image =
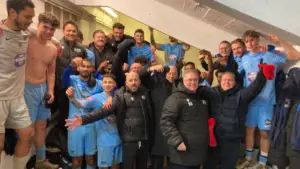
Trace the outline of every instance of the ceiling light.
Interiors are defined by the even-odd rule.
[[[103,10],[112,16],[112,17],[117,18],[118,16],[111,8],[107,7],[102,7]]]

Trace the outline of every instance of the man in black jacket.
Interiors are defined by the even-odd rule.
[[[111,46],[107,44],[107,39],[105,34],[104,31],[100,30],[95,30],[93,34],[93,41],[89,46],[89,50],[90,50],[94,53],[95,57],[95,68],[98,69],[102,62],[103,63],[105,61],[112,61],[113,54]],[[106,63],[106,65],[104,67],[108,65]]]
[[[201,96],[199,97],[196,93],[199,86],[199,72],[195,69],[184,71],[183,76],[183,82],[176,83],[173,92],[166,101],[162,111],[161,122],[161,127],[162,133],[166,136],[169,147],[170,159],[170,167],[173,169],[199,169],[200,165],[205,162],[208,145],[208,103],[206,98]]]
[[[96,111],[81,117],[77,115],[75,119],[67,119],[66,122],[67,122],[66,127],[73,129],[79,126],[94,122],[98,120],[102,119],[114,113],[117,117],[117,123],[120,136],[123,142],[123,169],[133,169],[135,165],[137,169],[147,169],[147,162],[149,151],[151,147],[152,131],[153,127],[152,122],[152,117],[149,99],[147,95],[148,91],[141,87],[140,86],[140,82],[138,74],[134,72],[129,72],[126,77],[126,86],[121,88],[115,92],[115,95],[113,99],[112,107],[108,109],[100,109]]]
[[[197,94],[207,96],[209,102],[213,103],[210,107],[211,112],[212,116],[216,121],[215,132],[217,139],[218,145],[216,151],[209,156],[208,160],[204,166],[205,169],[216,169],[219,161],[221,162],[220,167],[222,169],[231,169],[235,168],[239,155],[240,149],[240,144],[245,134],[245,128],[244,123],[248,105],[261,91],[265,85],[266,79],[261,70],[257,76],[255,80],[248,88],[242,89],[241,85],[236,83],[235,74],[231,72],[224,72],[221,77],[220,84],[219,86],[212,88],[200,88]]]
[[[56,62],[55,89],[55,94],[56,98],[55,102],[60,113],[60,115],[64,116],[64,118],[59,118],[63,120],[59,122],[63,125],[63,121],[67,116],[69,108],[68,107],[68,99],[66,95],[65,94],[65,89],[62,84],[62,78],[61,80],[62,75],[66,68],[70,65],[72,61],[78,65],[78,61],[78,57],[81,57],[82,59],[87,57],[87,54],[84,46],[80,44],[76,41],[77,37],[78,27],[76,23],[72,21],[67,21],[63,26],[63,30],[64,36],[61,40],[61,42],[63,50],[63,55],[58,57],[57,58]]]
[[[172,91],[172,87],[173,83],[178,77],[177,68],[174,66],[167,66],[163,67],[162,65],[156,65],[149,68],[142,69],[139,73],[142,84],[149,89],[151,105],[153,112],[155,128],[154,131],[154,141],[151,153],[151,169],[162,169],[164,166],[164,159],[168,154],[168,149],[167,142],[165,138],[162,134],[160,127],[160,122],[161,112],[165,101]],[[162,71],[164,73],[158,73]]]

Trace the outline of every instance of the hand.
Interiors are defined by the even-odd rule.
[[[186,151],[187,149],[185,144],[184,143],[183,141],[177,148],[178,151]]]
[[[164,67],[161,65],[156,65],[151,67],[148,69],[152,72],[158,72],[162,73],[164,71]]]
[[[123,71],[126,72],[127,72],[127,71],[129,67],[130,66],[126,63],[124,63],[123,66]]]
[[[110,124],[111,124],[115,123],[116,119],[115,116],[109,116],[107,119]]]
[[[151,27],[149,27],[149,31],[152,32],[153,32],[154,29]]]
[[[82,117],[76,114],[75,113],[75,118],[71,119],[67,119],[65,120],[66,122],[65,128],[66,126],[69,130],[73,130],[82,124]]]
[[[54,98],[55,98],[53,93],[52,92],[48,92],[49,96],[50,94],[50,99],[48,100],[48,104],[52,104],[54,102]]]
[[[110,95],[104,104],[103,107],[103,108],[108,109],[110,109],[112,105],[112,98]]]
[[[277,44],[281,41],[279,37],[275,36],[275,35],[270,33],[267,38],[268,40],[272,41],[272,42]]]
[[[199,59],[200,61],[204,61],[207,56],[205,55],[199,55]]]
[[[208,77],[208,73],[206,72],[201,72],[201,75],[200,75],[202,79],[207,79]]]
[[[71,66],[74,67],[79,67],[77,66],[81,65],[82,61],[82,58],[80,57],[75,57],[71,62]]]
[[[224,66],[228,65],[227,64],[227,60],[224,58],[219,57],[219,63]]]
[[[268,47],[265,45],[260,45],[259,48],[260,46],[259,51],[260,52],[267,52],[268,51]]]
[[[73,87],[69,87],[66,91],[66,94],[68,98],[73,98],[74,97],[75,89]]]
[[[103,61],[99,66],[98,71],[102,70],[102,69],[106,68],[109,62],[110,61]]]
[[[151,44],[150,46],[151,48],[151,50],[154,54],[156,50],[156,47],[155,46]]]

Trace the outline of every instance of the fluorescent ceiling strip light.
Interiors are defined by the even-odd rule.
[[[118,16],[111,8],[107,7],[102,7],[103,10],[112,16],[112,17],[117,18]]]

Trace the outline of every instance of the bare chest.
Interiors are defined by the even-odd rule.
[[[50,44],[40,44],[35,41],[29,41],[27,55],[27,64],[28,62],[35,63],[41,63],[48,64],[52,61],[54,57],[54,53],[53,48]]]

